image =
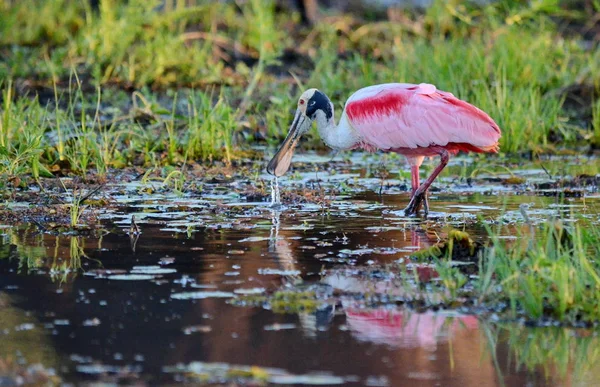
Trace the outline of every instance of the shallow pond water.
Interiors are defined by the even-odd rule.
[[[408,384],[453,386],[478,385],[544,385],[590,383],[598,374],[597,332],[555,328],[525,328],[521,324],[480,317],[457,310],[411,308],[392,301],[397,294],[376,278],[366,284],[344,274],[344,270],[397,261],[437,242],[437,234],[450,224],[463,229],[479,240],[485,237],[478,219],[506,222],[507,236],[523,222],[522,204],[532,221],[542,221],[560,212],[568,215],[574,211],[597,222],[600,197],[591,189],[585,196],[563,199],[524,189],[518,194],[507,185],[488,183],[469,186],[451,182],[452,190],[431,193],[432,216],[427,221],[403,217],[401,211],[409,199],[400,181],[386,181],[381,196],[376,191],[381,179],[365,177],[363,169],[332,173],[324,184],[351,183],[354,175],[362,189],[327,194],[326,203],[289,203],[282,210],[269,209],[269,197],[258,203],[217,183],[204,185],[202,193],[139,195],[139,184],[113,186],[120,205],[101,214],[104,229],[88,236],[55,234],[32,224],[3,228],[0,250],[0,359],[11,359],[24,366],[38,363],[67,382],[208,383],[395,386]],[[270,294],[287,289],[309,289],[322,295],[323,302],[316,310],[287,313],[259,306],[240,306],[234,301],[246,296]],[[392,302],[367,306],[357,294],[388,293]],[[306,172],[309,177],[286,180],[281,193],[299,184],[308,185],[314,173]],[[132,216],[142,233],[130,235]]]

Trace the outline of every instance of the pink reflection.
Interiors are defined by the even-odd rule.
[[[475,316],[459,315],[446,315],[434,312],[416,313],[407,311],[380,309],[368,309],[346,308],[346,322],[354,336],[360,340],[399,347],[410,348],[420,347],[432,350],[436,349],[438,343],[447,341],[449,337],[457,333],[478,330],[478,321]]]

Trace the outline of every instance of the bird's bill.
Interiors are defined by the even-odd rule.
[[[267,166],[267,172],[277,177],[283,176],[288,170],[290,166],[293,154],[307,121],[310,122],[306,116],[299,110],[297,110],[294,119],[287,136],[276,153]]]

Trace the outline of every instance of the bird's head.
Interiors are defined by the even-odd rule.
[[[333,106],[329,99],[325,94],[314,88],[305,91],[299,99],[295,116],[286,138],[270,162],[267,167],[267,172],[275,176],[282,176],[286,173],[290,166],[292,157],[295,149],[301,136],[309,131],[313,121],[321,119],[330,120],[333,116]]]

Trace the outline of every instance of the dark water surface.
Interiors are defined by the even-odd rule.
[[[104,214],[105,231],[93,237],[54,235],[33,225],[3,229],[0,266],[0,356],[28,364],[39,363],[54,370],[66,382],[100,381],[150,384],[179,382],[250,383],[252,377],[275,384],[372,385],[432,385],[451,386],[593,384],[600,365],[596,332],[555,328],[525,328],[515,323],[503,323],[453,311],[414,310],[393,304],[370,309],[345,292],[378,292],[341,275],[330,277],[323,271],[343,264],[347,267],[393,262],[438,241],[428,229],[439,229],[450,224],[461,225],[477,239],[484,236],[476,222],[461,223],[470,218],[502,219],[518,228],[519,204],[528,203],[530,217],[542,219],[558,211],[585,211],[583,205],[598,205],[598,197],[574,198],[560,205],[554,197],[508,194],[499,186],[480,190],[473,188],[470,193],[436,194],[431,203],[435,217],[426,224],[399,216],[408,199],[407,193],[390,193],[379,196],[369,190],[345,200],[333,200],[325,210],[316,205],[300,205],[280,211],[271,210],[266,203],[247,202],[245,198],[205,188],[203,195],[158,195],[142,200],[122,194],[123,207]],[[260,307],[236,307],[228,302],[241,294],[271,292],[293,286],[315,286],[337,296],[330,306],[311,313],[279,314]],[[133,214],[143,233],[136,239],[126,234]]]

